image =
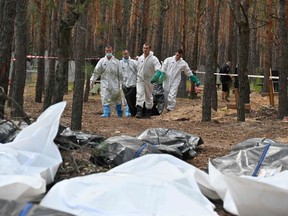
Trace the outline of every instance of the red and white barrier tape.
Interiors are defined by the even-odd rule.
[[[31,55],[27,55],[26,58],[33,59],[58,59],[58,57],[46,56],[41,56]],[[85,60],[98,60],[101,58],[95,57],[88,57],[90,58],[85,58]],[[17,59],[13,58],[10,60],[14,61]]]
[[[222,76],[227,75],[234,77],[238,76],[238,74],[232,74],[218,73],[214,73],[214,75],[218,75]],[[262,75],[248,75],[249,79],[250,77],[253,78],[264,78],[264,76]],[[201,71],[193,71],[197,74],[204,74],[207,72]],[[271,76],[268,78],[275,79],[279,79],[279,77],[277,76]]]

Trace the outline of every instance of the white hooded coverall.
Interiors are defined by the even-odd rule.
[[[114,56],[109,60],[106,56],[102,58],[101,58],[95,67],[91,77],[90,80],[91,81],[95,82],[100,75],[101,77],[101,82],[100,80],[101,88],[101,95],[102,105],[108,105],[111,103],[115,104],[113,105],[121,104],[121,93],[120,88],[122,80],[122,77],[120,71],[120,63],[118,59],[117,60]]]
[[[137,74],[137,61],[129,57],[129,59],[125,60],[126,59],[121,59],[120,61],[121,69],[123,80],[122,84],[126,87],[132,87],[136,86]]]
[[[138,59],[138,65],[137,82],[136,89],[137,87],[136,105],[143,107],[144,102],[147,109],[152,109],[153,105],[153,94],[152,96],[153,90],[153,86],[150,82],[156,70],[160,70],[161,69],[161,65],[157,57],[153,55],[153,51],[150,51],[149,55],[145,58],[143,53]]]
[[[176,99],[179,83],[180,85],[181,77],[181,72],[183,71],[185,75],[189,77],[193,75],[191,70],[189,67],[187,62],[181,58],[177,61],[175,55],[174,56],[166,58],[163,63],[162,67],[162,71],[166,72],[166,77],[163,82],[163,86],[165,98],[165,100],[167,104],[167,110],[174,110],[176,103]]]

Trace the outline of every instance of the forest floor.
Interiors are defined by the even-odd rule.
[[[237,114],[235,109],[227,109],[227,102],[221,101],[221,93],[219,90],[218,95],[219,99],[218,106],[218,111],[212,111],[212,122],[201,122],[202,112],[202,96],[200,92],[200,98],[195,100],[178,98],[175,111],[169,113],[165,111],[159,116],[154,116],[150,119],[138,119],[129,117],[117,118],[114,109],[110,118],[101,118],[102,110],[100,95],[89,95],[89,101],[84,103],[82,127],[82,131],[87,133],[101,135],[107,138],[120,135],[126,135],[135,136],[141,133],[148,128],[172,128],[201,137],[205,143],[197,148],[197,156],[190,160],[189,163],[201,169],[206,169],[209,161],[207,160],[226,155],[234,145],[247,139],[256,137],[273,139],[283,143],[288,143],[287,131],[288,127],[288,123],[286,119],[282,120],[277,120],[277,107],[270,107],[268,97],[263,97],[258,93],[251,93],[251,108],[250,113],[246,113],[246,122],[237,122]],[[78,150],[66,150],[62,149],[63,162],[57,174],[57,180],[104,171],[101,167],[98,167],[91,163],[89,159],[92,153],[91,149],[82,148]],[[34,103],[35,87],[26,87],[25,91],[24,106],[25,111],[35,120],[42,112],[42,104]],[[71,117],[72,97],[72,90],[63,99],[68,102],[61,119],[61,124],[70,128]],[[221,202],[216,202],[216,210],[220,216],[225,216],[231,215],[223,209]],[[235,102],[234,95],[231,90],[230,103]],[[276,106],[278,102],[277,97],[275,97]]]

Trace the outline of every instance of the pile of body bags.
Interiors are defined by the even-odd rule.
[[[202,139],[196,136],[172,129],[157,128],[148,129],[135,138],[126,136],[112,137],[104,140],[100,136],[99,152],[103,152],[95,160],[115,167],[106,172],[63,180],[55,184],[50,190],[46,192],[46,186],[54,181],[54,177],[62,160],[60,152],[54,140],[59,128],[59,122],[66,103],[61,102],[50,107],[41,114],[37,121],[20,131],[13,141],[0,145],[0,215],[115,215],[119,216],[140,215],[218,215],[212,200],[222,200],[224,209],[234,215],[287,215],[288,187],[287,160],[288,146],[268,139],[253,138],[237,144],[228,155],[210,160],[207,171],[203,171],[184,161],[196,156],[196,147],[203,143]],[[66,129],[62,133],[72,137],[71,132]]]

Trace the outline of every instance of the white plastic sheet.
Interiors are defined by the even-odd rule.
[[[172,156],[163,154],[149,154],[125,163],[105,173],[95,174],[87,176],[74,178],[62,181],[56,184],[41,201],[40,205],[62,211],[77,215],[85,216],[108,215],[126,216],[133,215],[163,215],[167,216],[172,215],[181,215],[185,216],[198,215],[208,216],[218,214],[213,210],[214,206],[200,191],[199,187],[194,179],[195,173],[201,171],[189,164]]]
[[[223,201],[224,207],[227,211],[235,215],[248,216],[252,215],[255,216],[280,216],[287,215],[288,209],[287,202],[288,204],[288,171],[281,172],[269,177],[236,176],[235,174],[223,174],[210,163],[209,164],[209,176],[211,185],[219,195]]]
[[[59,125],[60,117],[66,105],[66,102],[61,102],[51,106],[40,115],[36,122],[23,129],[11,143],[4,144],[0,144],[0,198],[2,199],[23,201],[32,200],[46,191],[46,184],[52,183],[57,170],[62,160],[61,154],[53,141],[57,133]]]

